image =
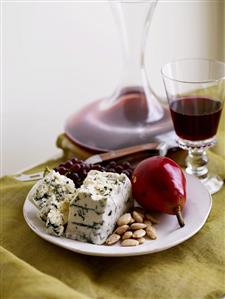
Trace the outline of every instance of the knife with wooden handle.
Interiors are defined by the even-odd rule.
[[[114,160],[128,156],[126,157],[132,157],[132,155],[143,153],[147,154],[150,156],[154,155],[158,155],[165,156],[168,150],[168,148],[167,144],[163,142],[159,143],[160,142],[156,142],[154,143],[150,143],[139,145],[129,147],[116,150],[105,153],[99,154],[94,155],[86,159],[85,162],[89,164],[93,164],[100,163],[106,161]],[[39,173],[27,174],[23,174],[15,175],[14,178],[20,181],[34,181],[43,178],[44,172],[37,172]]]
[[[159,155],[163,156],[166,155],[168,149],[166,143],[160,143],[154,142],[156,143],[150,143],[139,145],[129,147],[116,150],[105,153],[99,154],[94,155],[86,159],[85,162],[91,164],[101,163],[102,162],[116,159],[121,158],[126,156],[130,156],[138,153],[145,152],[149,153],[151,155],[156,154],[154,155]]]

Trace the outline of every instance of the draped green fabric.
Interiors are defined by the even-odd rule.
[[[203,228],[192,238],[177,246],[162,252],[142,256],[113,258],[86,256],[71,252],[44,241],[31,231],[24,221],[22,210],[25,198],[34,182],[18,182],[13,177],[5,176],[0,179],[0,204],[1,234],[0,265],[1,275],[0,280],[1,298],[6,299],[37,299],[143,299],[203,299],[222,298],[225,294],[225,187],[219,192],[213,196],[213,204],[211,212],[207,221]],[[216,147],[209,151],[210,169],[225,178],[225,112],[223,112],[218,135],[219,142]],[[46,165],[53,167],[61,161],[48,161],[30,171],[42,170]],[[184,158],[176,154],[172,157],[179,162]]]

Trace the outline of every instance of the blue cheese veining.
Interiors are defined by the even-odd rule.
[[[91,170],[73,199],[70,203],[67,229],[66,230],[66,237],[96,244],[103,244],[107,238],[109,234],[111,234],[115,226],[117,219],[126,211],[131,207],[133,203],[131,195],[131,183],[127,176],[123,174],[121,174]]]

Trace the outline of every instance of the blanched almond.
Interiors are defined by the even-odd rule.
[[[145,213],[145,217],[148,221],[149,219],[153,224],[157,224],[161,222],[160,221],[148,213],[146,215]]]
[[[147,225],[143,223],[132,223],[134,224],[130,224],[132,225],[130,226],[132,230],[134,230],[143,229],[147,227]]]
[[[141,207],[135,207],[132,209],[142,215],[143,219],[144,218],[145,212],[145,210]]]
[[[122,246],[135,246],[139,245],[139,242],[137,240],[133,239],[125,239],[127,240],[123,240],[121,243]]]
[[[136,222],[141,223],[143,223],[143,216],[139,213],[137,211],[133,211],[132,215]]]
[[[132,238],[133,234],[133,232],[129,231],[127,231],[123,234],[122,239],[123,240]]]
[[[143,237],[136,240],[140,243],[138,244],[143,244],[145,242],[145,238]]]
[[[142,229],[141,229],[134,231],[133,236],[133,238],[136,238],[134,239],[138,238],[138,239],[145,236],[146,235],[146,231]]]
[[[149,238],[153,240],[157,239],[156,231],[155,230],[153,226],[149,225],[148,225],[146,229],[146,233]]]
[[[117,220],[117,225],[120,226],[128,224],[131,220],[131,218],[132,218],[130,213],[127,213],[123,215]]]
[[[146,219],[144,220],[144,224],[148,225],[152,225],[152,222],[150,220]]]
[[[130,224],[134,223],[135,221],[135,220],[132,216],[131,219],[129,223]]]
[[[117,243],[120,238],[120,235],[113,233],[113,234],[109,236],[105,243],[108,245],[112,245],[116,243]]]
[[[116,228],[115,233],[119,234],[120,235],[124,234],[129,228],[129,226],[125,224],[126,225],[124,225],[117,227],[117,230]]]

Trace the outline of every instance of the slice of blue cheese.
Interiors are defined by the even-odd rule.
[[[102,172],[95,170],[91,170],[84,181],[82,186],[78,189],[76,194],[70,204],[69,210],[68,223],[66,230],[66,237],[77,240],[98,244],[103,244],[107,238],[109,234],[111,234],[115,226],[117,219],[133,205],[133,201],[131,191],[131,183],[129,179],[125,174],[121,174],[106,172]]]
[[[68,219],[69,207],[70,202],[73,196],[76,191],[73,181],[65,176],[61,175],[53,170],[49,173],[34,186],[31,191],[29,195],[30,200],[39,210],[39,215],[42,220],[46,223],[46,229],[48,233],[56,236],[61,236],[64,231],[65,225]]]

